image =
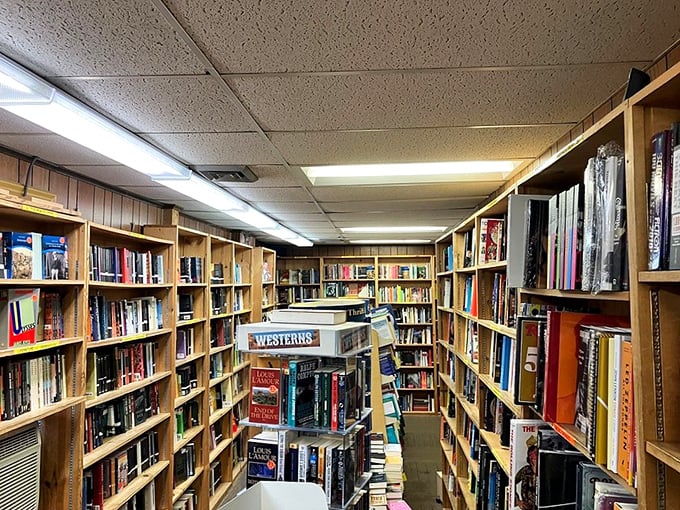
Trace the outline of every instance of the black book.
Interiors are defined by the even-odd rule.
[[[538,436],[538,448],[537,509],[548,508],[558,510],[573,510],[577,509],[577,473],[578,465],[586,458],[579,452],[574,450],[568,442],[552,429],[539,429]]]
[[[548,200],[528,200],[527,207],[526,256],[525,260],[524,283],[524,287],[531,288],[541,288],[545,287],[547,279],[546,268],[547,261],[546,242],[548,226]]]

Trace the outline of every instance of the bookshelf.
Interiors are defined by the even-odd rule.
[[[117,508],[144,491],[144,498],[154,499],[159,506],[169,505],[169,496],[163,487],[172,483],[172,452],[170,440],[173,436],[174,348],[174,274],[175,244],[170,240],[88,223],[89,255],[87,259],[88,320],[84,431],[83,483],[97,485],[97,481],[112,459],[120,459],[130,449],[140,442],[157,444],[158,455],[154,464],[149,444],[144,449],[148,463],[138,468],[137,476],[103,499],[106,507]]]
[[[276,303],[278,307],[286,307],[291,304],[307,300],[318,299],[321,295],[321,257],[301,257],[277,257],[276,264]]]
[[[435,244],[436,274],[439,303],[437,307],[437,334],[439,401],[442,414],[442,481],[447,507],[456,509],[475,508],[478,491],[478,477],[488,477],[488,472],[480,472],[485,458],[493,460],[496,469],[510,477],[510,450],[504,427],[496,427],[493,423],[511,419],[541,419],[545,414],[529,405],[518,404],[514,379],[507,387],[496,369],[502,344],[507,342],[510,350],[518,344],[517,318],[522,303],[619,316],[633,322],[633,349],[641,348],[640,335],[635,333],[635,322],[642,316],[642,323],[650,316],[649,309],[640,314],[635,303],[640,303],[635,290],[641,285],[635,275],[635,257],[630,253],[630,290],[593,293],[567,289],[569,284],[555,285],[540,281],[531,289],[521,283],[517,289],[512,289],[509,281],[517,275],[512,243],[507,243],[516,195],[556,195],[584,182],[584,171],[589,159],[596,155],[598,147],[613,140],[623,147],[630,128],[624,128],[630,113],[623,104],[595,124],[549,161],[520,177],[487,204],[455,228],[438,239]],[[642,194],[639,203],[644,204],[645,173],[638,177],[637,192],[628,167],[628,214],[630,239],[635,239],[646,257],[646,226],[643,213],[637,221],[645,225],[644,240],[633,231],[634,209],[631,193]],[[548,425],[588,458],[593,458],[582,433],[571,423],[554,423],[549,420]],[[627,493],[649,496],[649,489],[644,489],[644,462],[638,454],[638,488],[630,487],[627,480],[601,462],[599,467],[611,478],[621,483]],[[644,420],[654,420],[647,412],[642,419],[638,388],[641,368],[635,367],[635,403],[638,422],[638,438],[645,435]],[[490,228],[500,221],[501,232],[495,237],[501,241],[488,249]],[[644,275],[651,287],[659,285],[660,277]],[[648,127],[644,137],[643,151],[651,135]],[[656,508],[656,500],[649,499],[646,508]],[[457,441],[448,441],[447,430],[456,437]],[[651,393],[641,400],[655,402]],[[495,418],[502,411],[503,420]]]
[[[256,262],[253,266],[253,295],[252,299],[253,307],[253,315],[252,320],[257,322],[262,321],[267,311],[274,309],[276,306],[276,251],[263,247],[257,247],[253,249],[253,258]]]
[[[343,256],[339,257],[322,257],[321,288],[322,298],[355,297],[370,299],[371,305],[377,303],[376,282],[376,257],[358,256]]]
[[[1,402],[4,417],[0,423],[0,441],[8,439],[30,426],[41,425],[43,435],[41,456],[40,509],[66,507],[72,502],[80,502],[80,473],[82,469],[82,456],[79,450],[83,440],[84,400],[85,346],[86,324],[84,320],[86,291],[85,260],[87,232],[85,221],[77,216],[24,204],[2,198],[0,202],[0,231],[35,233],[64,237],[68,244],[68,279],[52,280],[43,278],[44,274],[33,274],[30,279],[7,279],[0,273],[0,292],[20,291],[30,293],[31,300],[36,289],[40,291],[39,308],[45,320],[46,302],[55,299],[60,303],[61,313],[52,306],[53,314],[62,318],[64,327],[49,331],[45,330],[41,321],[37,322],[35,329],[37,343],[11,345],[7,344],[0,351],[0,365],[5,374],[15,372],[23,362],[36,363],[44,359],[62,359],[62,376],[60,380],[49,378],[55,384],[60,383],[59,399],[32,401],[32,408],[9,406],[6,392]],[[44,260],[42,253],[35,251],[34,264]],[[56,443],[48,439],[57,437],[62,439]],[[48,478],[55,483],[47,483]]]
[[[435,390],[436,370],[436,356],[434,327],[435,307],[434,262],[432,255],[380,255],[375,258],[377,294],[377,305],[390,304],[399,320],[399,337],[395,345],[400,363],[398,378],[399,383],[398,388],[401,407],[405,413],[434,413],[438,411],[437,394]]]

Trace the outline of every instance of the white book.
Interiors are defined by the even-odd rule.
[[[547,288],[550,289],[556,288],[555,284],[556,268],[556,245],[557,239],[558,195],[554,195],[549,199],[548,216],[548,239],[547,262]]]
[[[347,319],[347,315],[345,310],[334,310],[304,309],[293,308],[289,309],[277,309],[269,312],[269,318],[270,322],[279,323],[308,324],[332,325],[345,323]]]
[[[549,200],[550,195],[519,195],[511,194],[508,199],[507,255],[507,288],[518,288],[523,287],[524,283],[525,264],[526,254],[526,214],[529,200]]]
[[[42,242],[42,234],[33,232],[31,235],[32,237],[32,280],[43,280],[43,265]]]
[[[617,334],[612,337],[609,342],[609,370],[610,372],[608,394],[608,413],[607,456],[607,468],[616,472],[618,464],[618,448],[619,426],[620,398],[620,372],[622,336]]]

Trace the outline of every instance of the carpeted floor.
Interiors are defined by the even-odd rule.
[[[441,510],[441,505],[436,502],[437,488],[437,471],[441,470],[441,450],[439,440],[439,426],[440,420],[438,415],[405,415],[406,433],[403,452],[404,458],[404,466],[407,477],[405,488],[404,499],[413,510]]]

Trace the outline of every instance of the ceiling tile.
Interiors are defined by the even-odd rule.
[[[0,134],[0,145],[4,146],[27,155],[40,157],[44,161],[63,166],[76,165],[116,165],[116,162],[109,159],[66,139],[54,134],[30,134],[22,135]]]
[[[369,201],[337,202],[326,202],[321,204],[322,208],[328,213],[356,212],[373,213],[389,213],[403,211],[446,211],[447,215],[459,210],[467,210],[479,204],[483,199],[471,200],[465,204],[461,205],[445,200],[398,200]]]
[[[228,99],[215,78],[208,76],[181,76],[179,77],[130,77],[107,79],[93,79],[85,80],[63,79],[56,81],[58,85],[74,96],[135,132],[157,133],[174,132],[232,132],[253,130],[252,121]]]
[[[141,173],[121,165],[105,165],[99,166],[69,165],[68,169],[87,178],[96,180],[102,183],[117,186],[148,186],[154,184],[152,180],[147,176]]]
[[[534,0],[515,2],[492,0],[485,2],[450,0],[431,2],[388,1],[352,2],[305,0],[286,0],[264,7],[259,0],[235,0],[231,2],[216,2],[212,0],[168,0],[167,4],[202,48],[221,71],[250,73],[267,72],[324,71],[379,69],[408,69],[454,67],[606,62],[640,60],[650,60],[667,48],[680,36],[680,11],[675,3],[664,0],[649,0],[645,2],[604,0],[600,1],[576,0],[569,2]],[[627,28],[627,36],[622,36],[622,26]]]
[[[315,204],[310,202],[262,202],[259,200],[251,203],[262,212],[275,214],[288,212],[293,213],[317,213],[321,214],[321,212]]]
[[[0,52],[35,70],[39,74],[49,76],[130,76],[168,74],[203,74],[204,70],[200,63],[150,3],[133,0],[118,0],[114,2],[83,0],[55,3],[49,0],[3,0],[3,13],[0,17]]]
[[[474,129],[459,128],[329,133],[320,132],[300,133],[272,133],[270,137],[289,163],[296,165],[335,164],[436,161],[505,159],[528,159],[537,156],[552,143],[568,130],[565,126]]]
[[[309,182],[299,169],[295,168],[288,169],[282,165],[249,165],[250,170],[258,177],[258,180],[252,183],[242,182],[229,183],[227,187],[234,188],[247,188],[254,187],[261,188],[270,187],[274,188],[281,187],[288,187],[296,185],[309,185]]]
[[[389,215],[379,212],[335,213],[329,213],[328,215],[331,221],[338,227],[365,226],[385,225],[386,226],[399,226],[407,223],[410,225],[431,225],[433,221],[444,221],[448,224],[451,217],[458,217],[458,210],[454,215],[452,212],[443,210],[417,210],[415,211],[405,210],[403,211],[392,211]]]
[[[256,133],[180,133],[176,134],[142,134],[143,137],[189,164],[193,165],[206,164],[242,164],[251,165],[280,163],[279,159],[272,148]]]
[[[309,221],[316,222],[325,220],[325,216],[319,212],[320,213],[305,213],[287,212],[288,211],[276,213],[275,215],[280,221],[288,223],[293,222],[305,222]]]
[[[242,188],[234,189],[234,193],[244,199],[253,202],[303,202],[312,200],[310,196],[304,189],[297,187],[279,187],[277,188]]]
[[[310,191],[317,200],[324,203],[337,202],[382,201],[416,199],[420,200],[441,199],[447,199],[453,204],[474,201],[474,204],[478,203],[480,198],[486,197],[490,192],[498,188],[503,183],[499,181],[483,181],[478,182],[446,183],[405,185],[363,186],[329,186],[309,187]]]
[[[575,122],[582,118],[625,83],[630,69],[630,63],[577,66],[547,69],[525,69],[481,71],[456,70],[445,72],[391,73],[301,76],[264,76],[250,75],[229,79],[248,108],[267,130],[275,131],[359,129],[533,124]]]

